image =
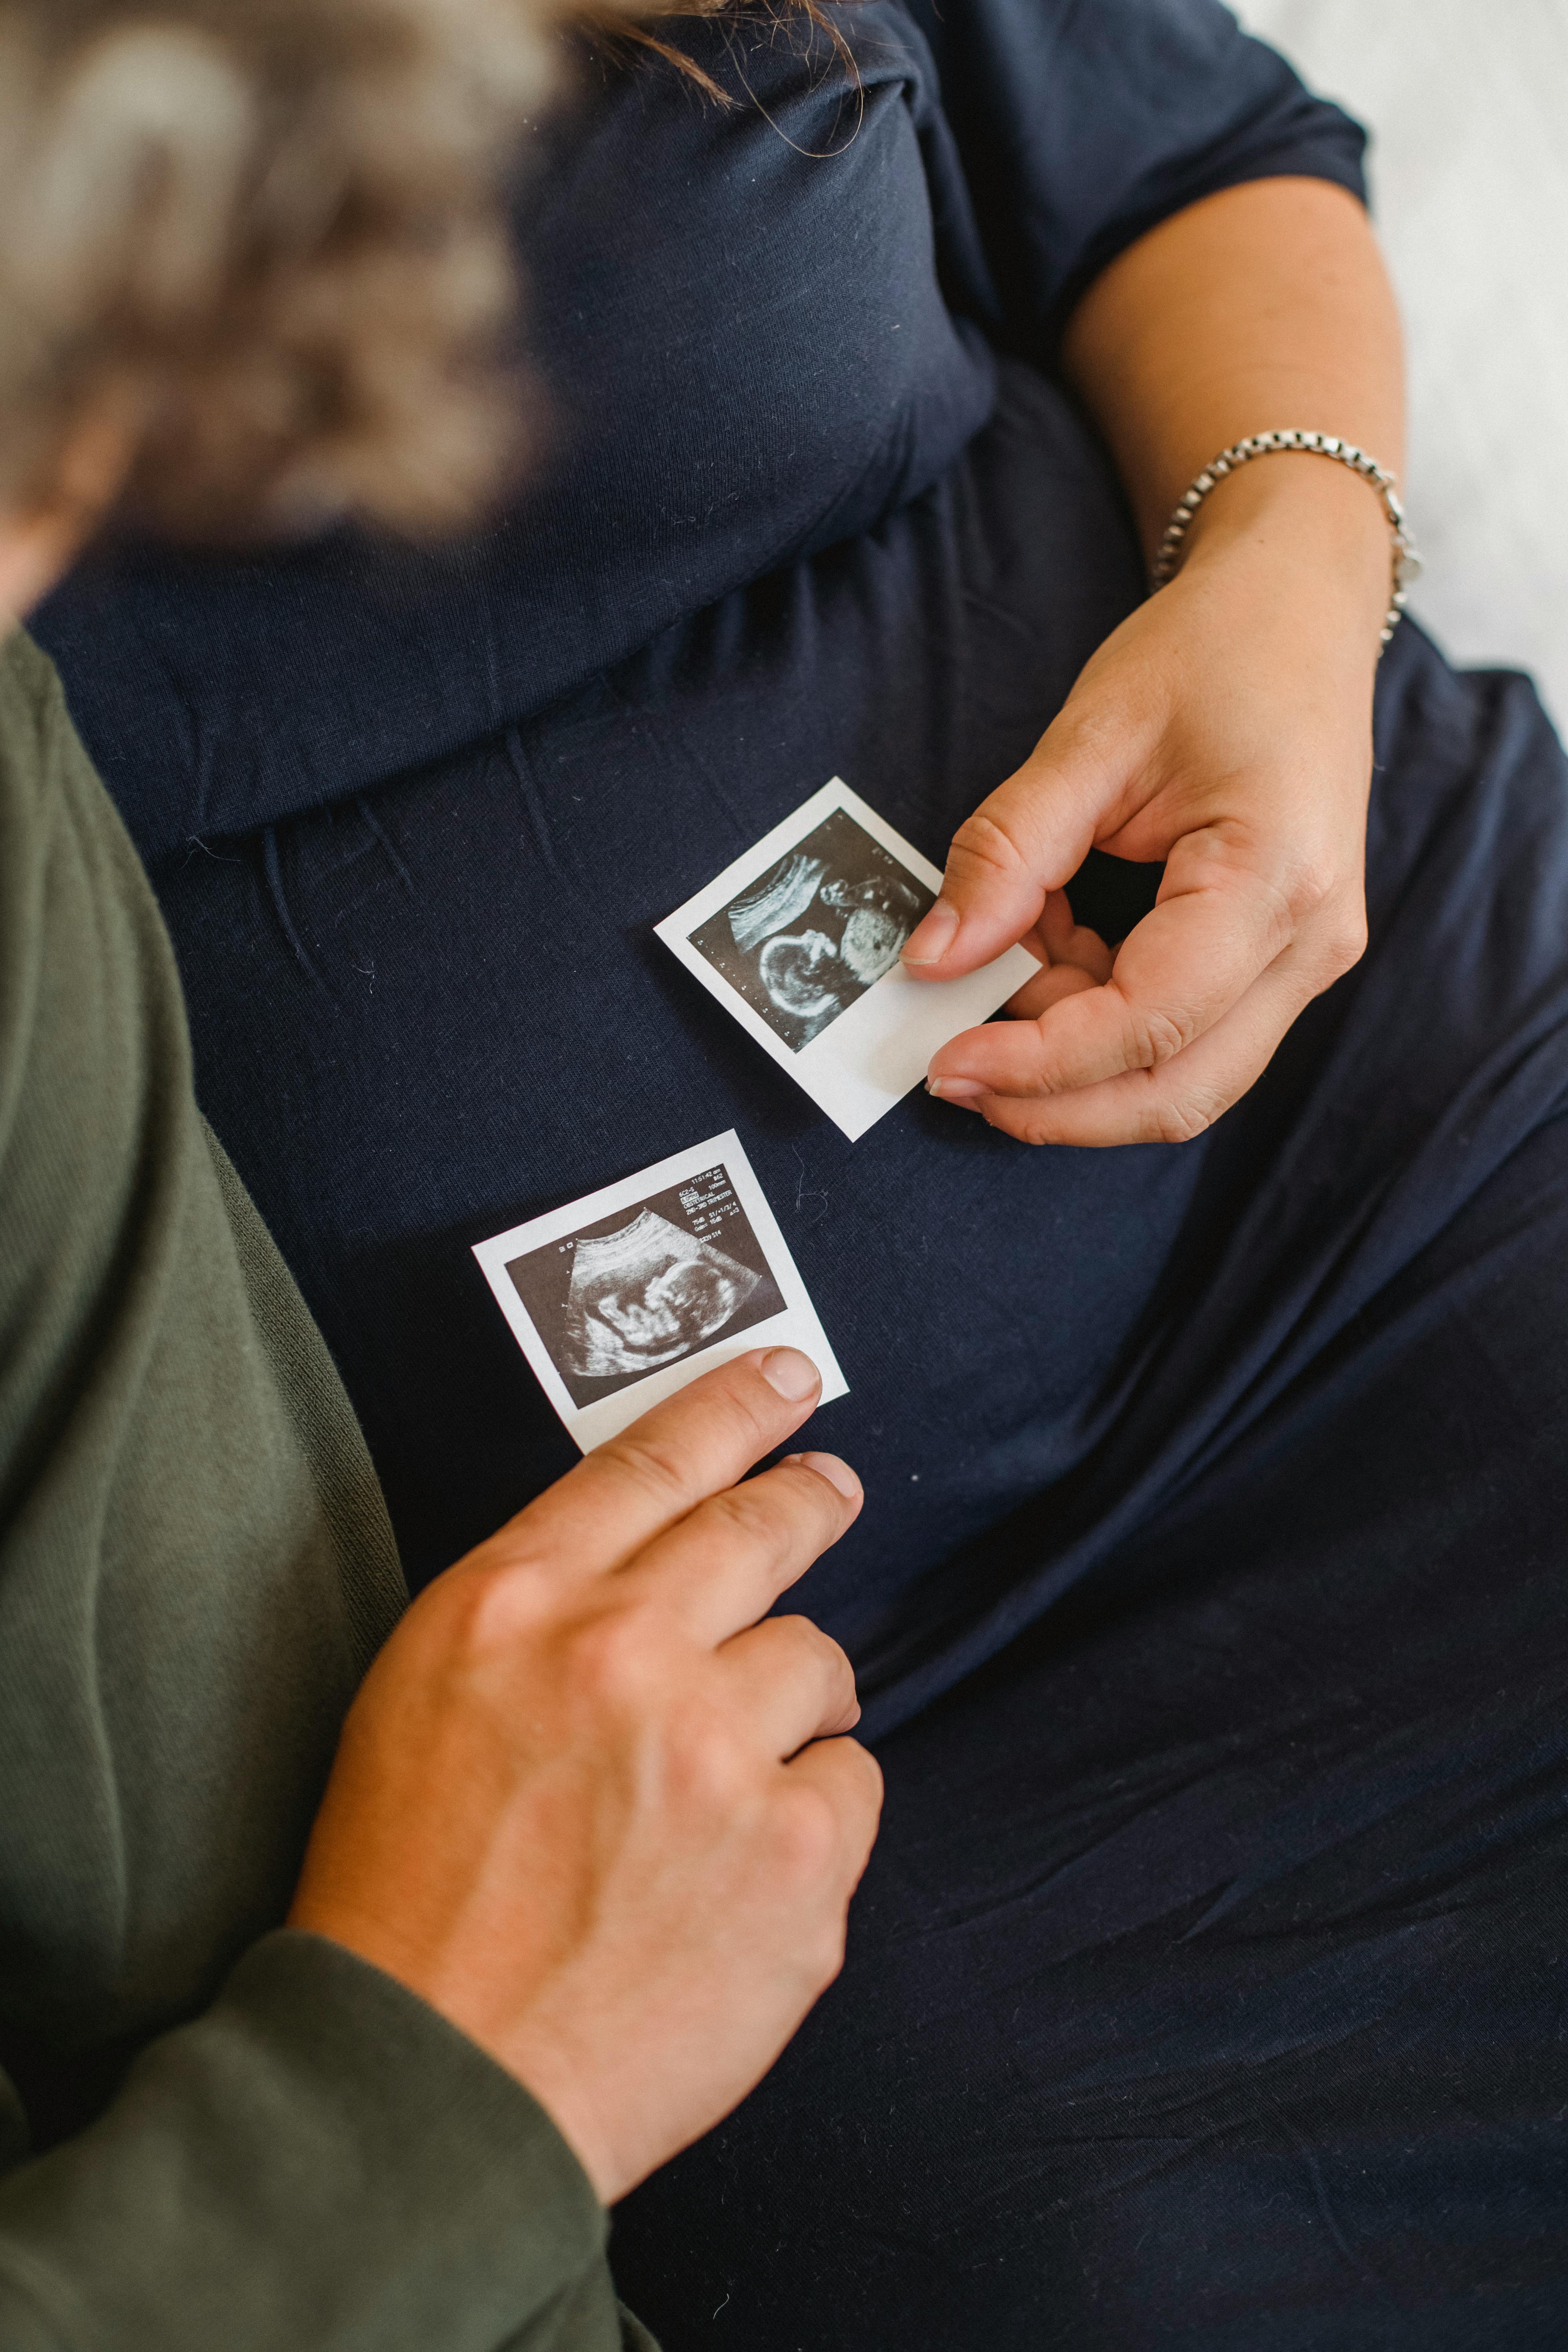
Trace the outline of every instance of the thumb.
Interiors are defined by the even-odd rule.
[[[959,976],[993,961],[1034,929],[1048,896],[1072,878],[1093,843],[1104,777],[1065,734],[1053,728],[1024,765],[987,797],[952,838],[940,897],[904,945],[901,961],[915,978],[942,979]]]

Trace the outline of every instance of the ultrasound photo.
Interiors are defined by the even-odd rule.
[[[735,898],[689,935],[690,942],[793,1052],[808,1045],[897,963],[902,946],[934,900],[934,895],[843,809],[834,812]]]
[[[726,1337],[782,1314],[786,1304],[725,1167],[721,1163],[548,1244],[507,1262],[506,1270],[574,1404],[581,1408]]]

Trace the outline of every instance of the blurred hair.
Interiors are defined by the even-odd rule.
[[[121,505],[138,525],[194,541],[247,538],[348,515],[417,535],[468,520],[497,493],[523,453],[524,390],[515,362],[516,271],[506,212],[526,124],[562,79],[558,21],[569,13],[605,47],[626,41],[658,52],[721,100],[724,93],[677,47],[624,15],[618,0],[0,0],[0,515],[58,495],[63,455],[94,428],[123,436],[133,455]],[[728,0],[629,0],[640,17],[718,14]],[[816,0],[759,0],[764,16],[823,19]]]
[[[516,442],[517,398],[503,363],[515,279],[504,222],[507,183],[527,115],[547,97],[556,68],[542,0],[0,0],[0,512],[49,498],[63,449],[80,428],[110,419],[135,452],[126,500],[140,520],[179,535],[222,538],[349,512],[414,533],[437,530],[468,514],[494,488]]]

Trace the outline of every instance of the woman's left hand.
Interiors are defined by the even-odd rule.
[[[1378,631],[1388,586],[1387,526],[1363,484],[1315,458],[1263,462],[1310,472],[1268,484],[1271,529],[1252,522],[1200,544],[1172,584],[1136,610],[1095,655],[1033,754],[964,824],[952,841],[941,899],[905,946],[905,965],[919,978],[957,976],[1024,940],[1045,966],[994,1022],[955,1037],[931,1062],[930,1089],[1026,1142],[1102,1145],[1193,1139],[1252,1086],[1301,1009],[1358,960],[1365,942],[1363,863]],[[1167,861],[1157,904],[1115,951],[1074,922],[1064,888],[1091,845],[1133,861]]]

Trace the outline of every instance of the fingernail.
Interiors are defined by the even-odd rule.
[[[827,1454],[812,1452],[803,1454],[795,1457],[801,1465],[816,1472],[827,1481],[847,1501],[858,1500],[862,1492],[860,1482],[847,1465],[838,1458]]]
[[[950,948],[960,925],[959,910],[940,897],[906,942],[901,951],[901,961],[912,966],[938,962]]]
[[[954,1102],[969,1102],[983,1095],[987,1090],[981,1082],[961,1077],[927,1079],[927,1091],[939,1098]]]
[[[776,1348],[763,1354],[758,1365],[763,1376],[779,1395],[791,1402],[800,1402],[814,1394],[821,1386],[820,1375],[809,1358],[799,1350],[788,1348]]]

